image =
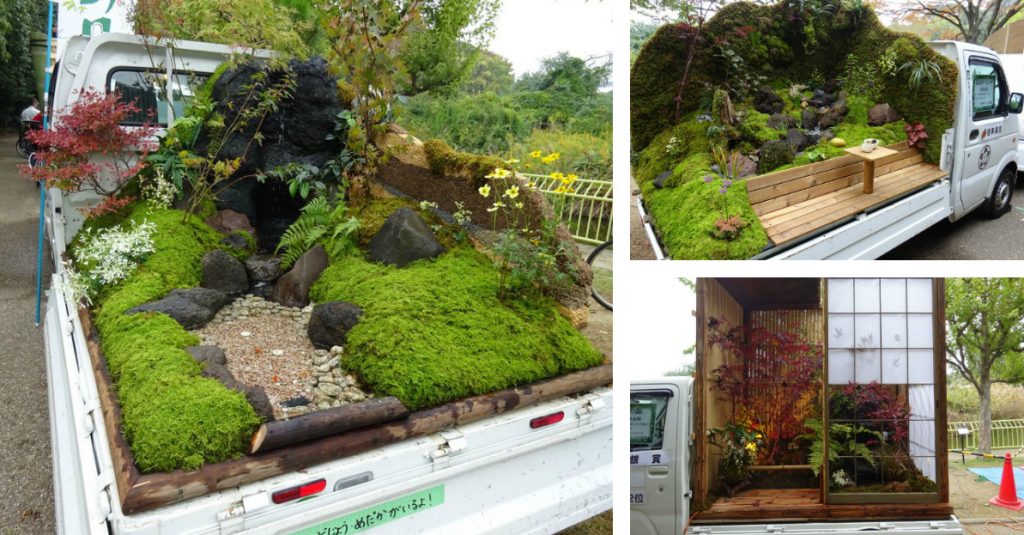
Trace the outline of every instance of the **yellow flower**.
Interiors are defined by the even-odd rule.
[[[536,183],[532,181],[527,181],[524,186],[530,189],[535,189],[536,187]]]
[[[541,158],[542,154],[542,151],[538,150],[531,152],[529,155],[534,158]]]
[[[479,193],[484,197],[489,197],[489,195],[491,191],[491,189],[489,185],[484,185],[478,189]]]
[[[506,178],[512,175],[511,171],[501,168],[495,168],[491,173],[485,176],[485,178],[493,179],[496,178]]]
[[[557,194],[567,193],[566,192],[567,190],[565,186],[560,186],[553,191]]]
[[[519,190],[518,186],[512,186],[506,190],[504,194],[507,198],[514,199],[519,196]]]
[[[763,437],[764,436],[760,433],[758,433],[754,436],[758,439],[762,439]]]
[[[572,182],[576,181],[579,177],[575,174],[570,173],[566,178],[571,182]]]
[[[566,177],[563,173],[559,172],[554,172],[549,175],[549,176],[554,179],[558,180],[562,180]]]
[[[755,443],[754,442],[750,442],[746,444],[746,449],[752,454],[756,453],[757,447]]]
[[[560,153],[554,152],[540,159],[543,163],[548,164],[552,163],[556,161],[560,158]]]
[[[524,203],[522,202],[518,202],[514,205],[516,209],[521,209],[524,207]]]
[[[507,159],[505,163],[510,166],[515,165],[515,164],[520,162],[521,161],[515,158],[512,158],[508,160]]]

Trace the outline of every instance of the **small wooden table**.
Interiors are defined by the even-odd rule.
[[[875,161],[885,157],[897,154],[898,151],[879,146],[869,153],[865,153],[860,146],[856,147],[848,148],[843,151],[847,153],[862,159],[864,163],[863,178],[863,192],[869,194],[873,192],[873,181],[874,177]]]

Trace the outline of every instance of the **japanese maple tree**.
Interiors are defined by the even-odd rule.
[[[755,323],[730,327],[724,320],[713,318],[709,321],[708,341],[710,345],[730,354],[732,363],[723,365],[712,371],[713,388],[733,404],[734,422],[743,424],[763,434],[764,445],[760,453],[761,461],[776,464],[784,446],[806,431],[804,421],[819,401],[823,356],[821,344],[811,340],[794,324],[768,328]]]
[[[36,153],[40,163],[34,167],[22,166],[22,172],[31,179],[67,191],[92,190],[111,199],[126,183],[142,169],[144,157],[150,150],[155,129],[149,126],[123,127],[120,122],[139,113],[136,104],[122,101],[117,93],[106,94],[88,90],[80,92],[78,99],[62,112],[51,129],[29,132],[28,137],[37,147]]]

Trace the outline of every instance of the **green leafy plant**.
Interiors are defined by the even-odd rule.
[[[870,439],[885,440],[885,436],[881,432],[869,429],[858,424],[831,423],[829,427],[829,446],[828,459],[830,463],[838,463],[841,458],[854,456],[862,458],[872,466],[875,466],[875,459],[871,449],[866,445],[866,440]],[[819,418],[809,418],[804,421],[804,425],[813,431],[811,433],[803,434],[796,438],[809,440],[811,444],[809,449],[808,462],[811,466],[815,476],[819,474],[824,463],[823,424]]]
[[[352,217],[346,217],[347,206],[338,198],[332,206],[324,196],[316,196],[302,208],[299,218],[292,223],[282,236],[275,252],[285,251],[281,258],[281,269],[289,269],[298,258],[316,244],[322,244],[331,258],[338,258],[355,248],[355,234],[359,226],[358,220]]]
[[[730,423],[720,428],[716,428],[709,431],[708,443],[722,449],[722,456],[719,462],[719,477],[725,485],[730,498],[749,481],[758,452],[763,443],[761,434],[740,424]]]
[[[942,75],[941,70],[937,62],[924,58],[916,60],[905,62],[898,69],[899,72],[907,71],[907,80],[908,86],[916,92],[920,89],[924,84],[942,80]]]

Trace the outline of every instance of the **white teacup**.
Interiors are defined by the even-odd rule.
[[[861,150],[866,153],[869,153],[876,149],[878,145],[878,140],[873,138],[868,138],[863,141],[861,146]]]

